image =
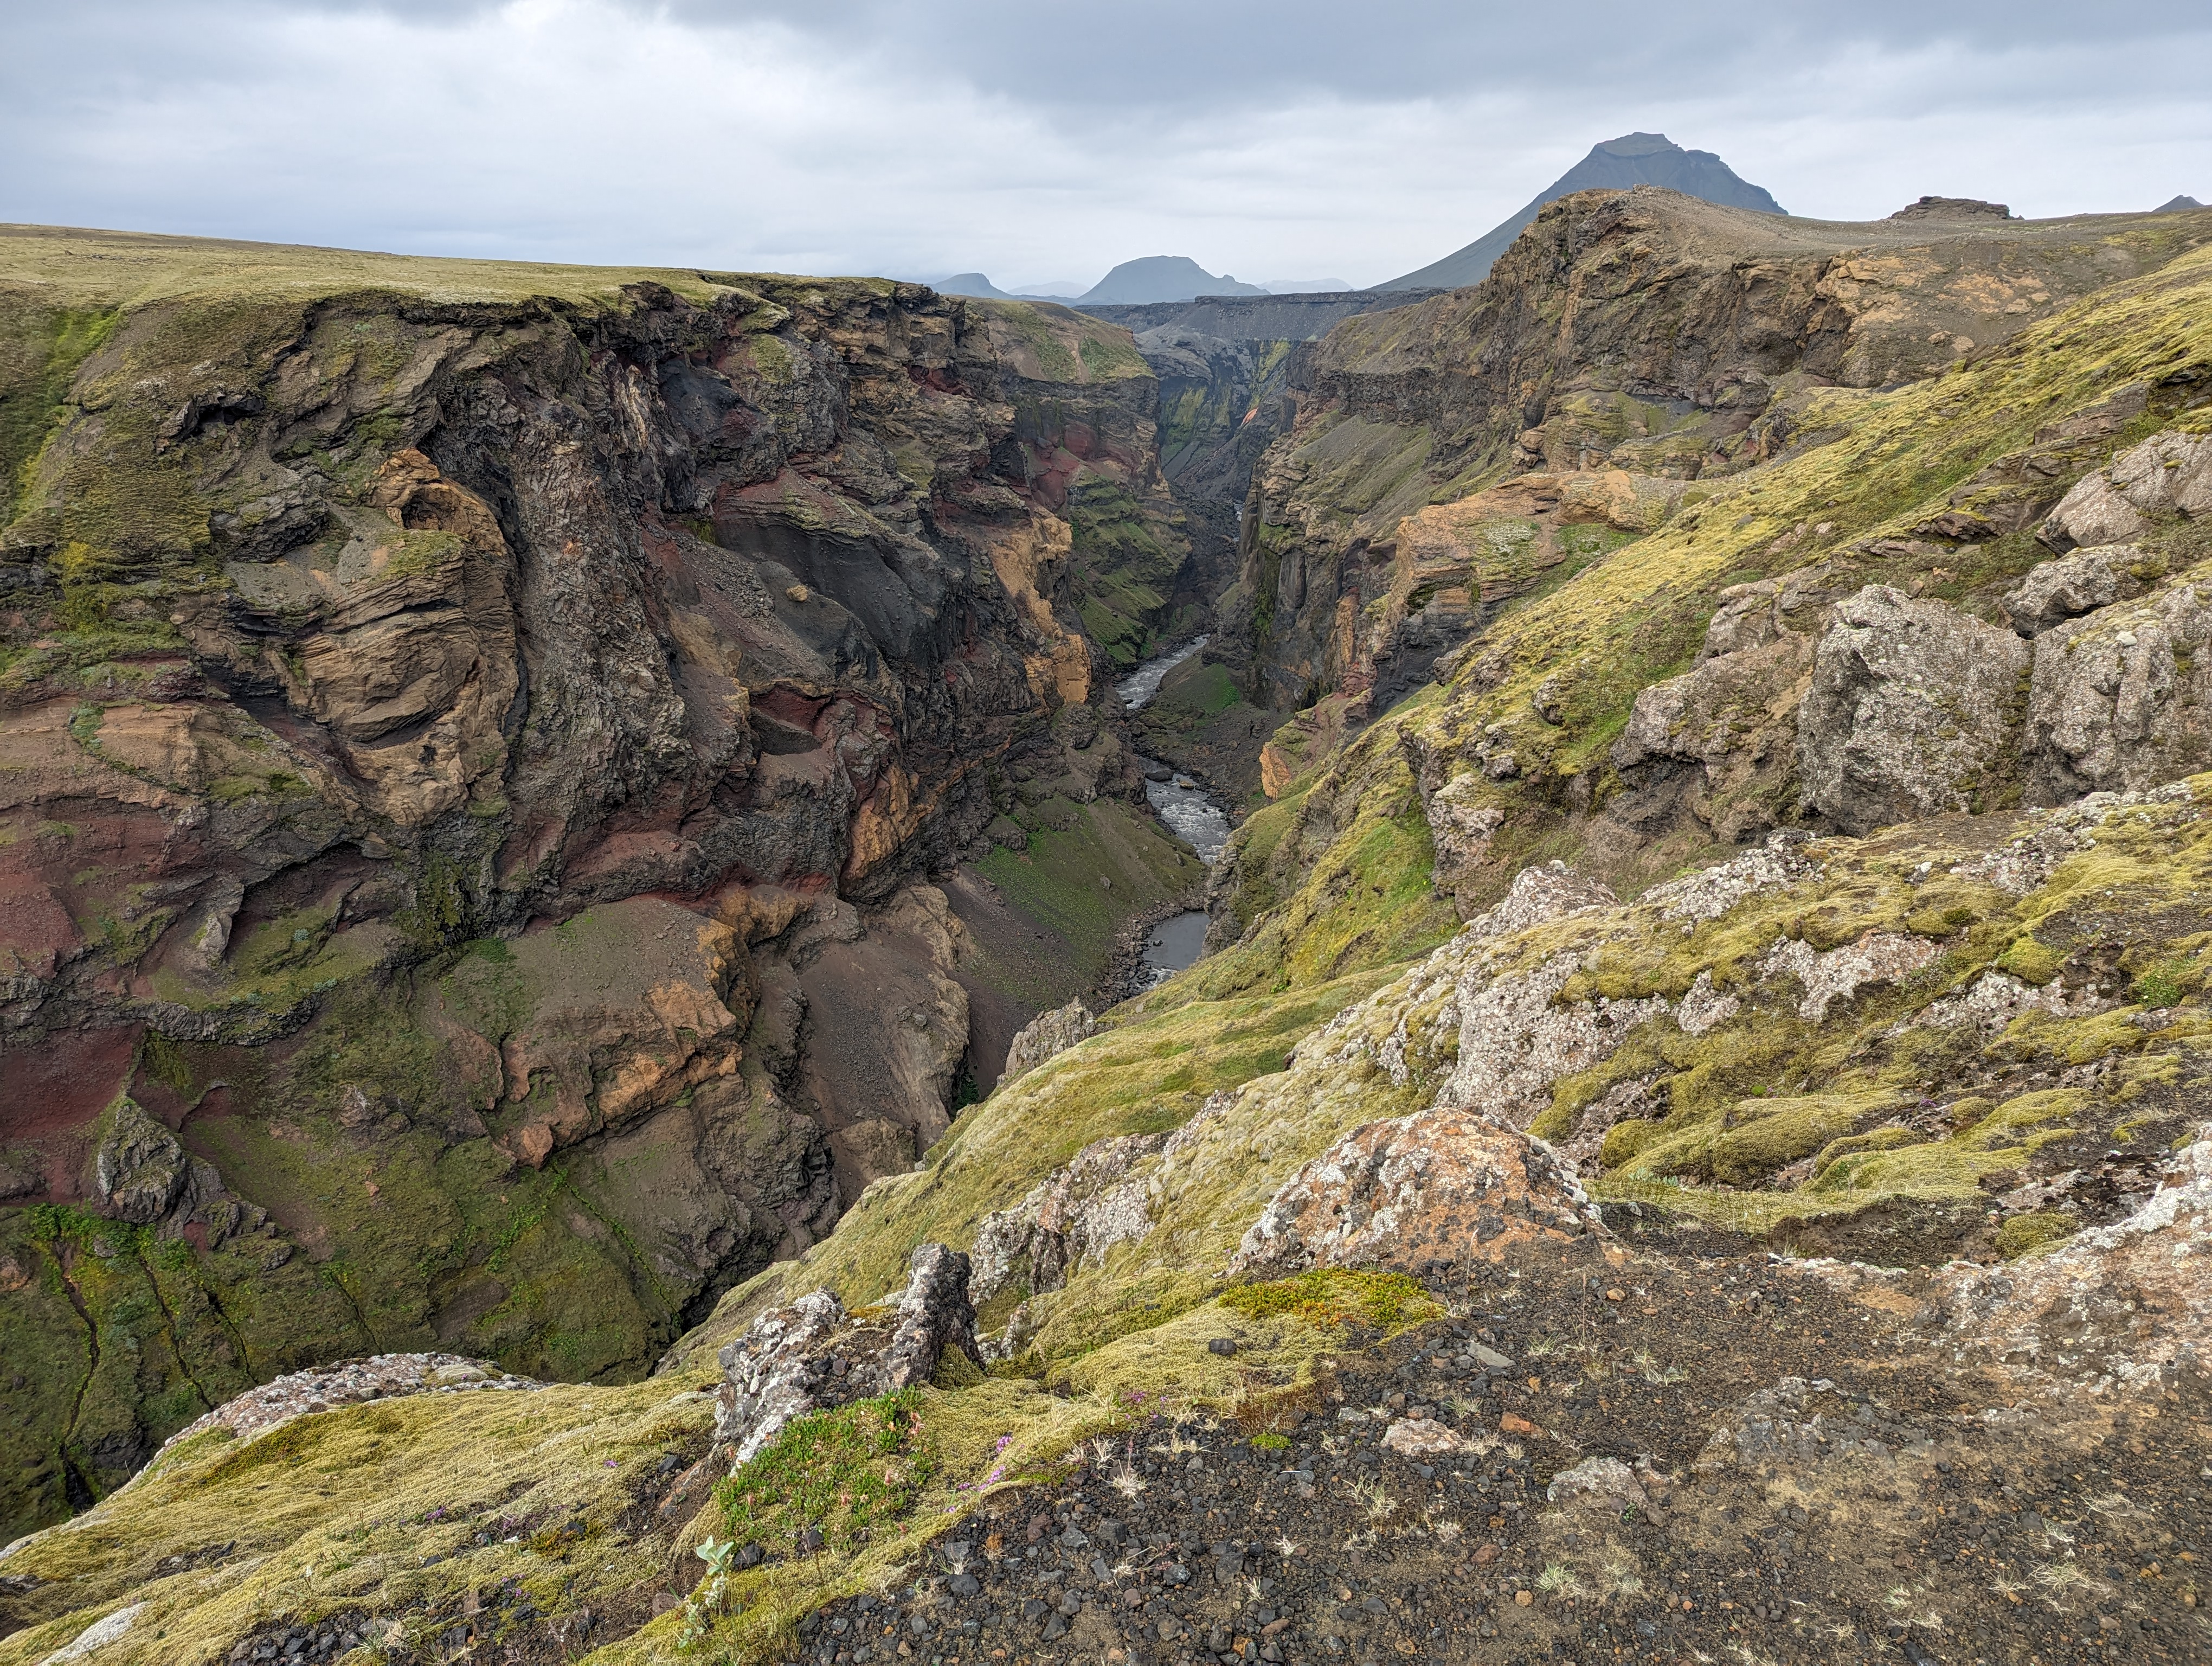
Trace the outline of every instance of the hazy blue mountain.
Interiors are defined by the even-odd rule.
[[[1583,159],[1513,216],[1472,243],[1428,265],[1376,287],[1382,289],[1458,288],[1480,282],[1494,262],[1549,202],[1582,190],[1645,184],[1658,185],[1715,203],[1775,214],[1786,213],[1765,190],[1744,181],[1714,153],[1685,149],[1659,134],[1632,133],[1596,144]]]
[[[1126,304],[1188,301],[1202,295],[1261,295],[1267,292],[1258,286],[1238,283],[1231,276],[1214,277],[1187,256],[1152,256],[1121,263],[1079,299],[1079,303],[1116,303]]]
[[[942,294],[993,299],[1012,299],[1016,297],[993,285],[988,277],[979,272],[964,272],[933,283],[931,286]]]
[[[2205,205],[2189,195],[2182,194],[2176,196],[2154,211],[2159,213],[2178,212],[2202,208]]]
[[[1260,287],[1270,294],[1340,293],[1352,290],[1356,287],[1347,280],[1335,277],[1277,278],[1263,281]]]

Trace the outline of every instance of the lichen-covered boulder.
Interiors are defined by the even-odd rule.
[[[2134,570],[2142,565],[2142,553],[2130,544],[2115,544],[2081,550],[2034,567],[2002,600],[2002,606],[2018,635],[2031,638],[2065,621],[2142,593],[2144,587]]]
[[[1995,772],[2009,767],[2018,728],[2018,690],[2030,651],[2013,632],[1984,623],[1942,604],[1915,599],[1892,587],[1875,585],[1845,600],[1816,652],[1813,680],[1798,713],[1797,759],[1804,800],[1844,830],[1858,835],[1912,817],[1973,809]]]
[[[2199,566],[2139,599],[2109,605],[2045,630],[2035,641],[2025,742],[2029,802],[2057,805],[2094,791],[2141,790],[2203,769],[2212,759],[2212,721],[2205,714],[2212,693],[2212,567]]]
[[[957,1352],[980,1367],[966,1255],[929,1243],[914,1251],[906,1289],[889,1316],[849,1316],[835,1292],[822,1288],[757,1316],[744,1335],[718,1352],[722,1380],[717,1396],[715,1441],[730,1450],[732,1468],[763,1450],[791,1421],[808,1414],[927,1383],[935,1377],[947,1352]]]
[[[1034,1069],[1096,1033],[1095,1017],[1079,997],[1061,1007],[1041,1013],[1023,1028],[1010,1044],[1000,1080],[1002,1085]]]
[[[972,1296],[981,1303],[1017,1282],[1033,1294],[1062,1288],[1071,1269],[1086,1259],[1100,1260],[1115,1243],[1145,1236],[1152,1228],[1145,1186],[1129,1177],[1133,1168],[1165,1146],[1164,1134],[1112,1136],[1090,1144],[1010,1208],[988,1213],[977,1231],[973,1249]]]
[[[1548,1244],[1565,1245],[1601,1225],[1569,1165],[1546,1145],[1477,1115],[1433,1108],[1407,1117],[1369,1123],[1345,1137],[1285,1183],[1244,1235],[1231,1268],[1235,1274],[1274,1278],[1318,1267],[1369,1268],[1430,1276]]]
[[[1963,1360],[1992,1360],[2032,1377],[2102,1390],[2115,1385],[2142,1390],[2172,1389],[2185,1381],[2203,1382],[2212,1349],[2212,1284],[2203,1271],[2212,1250],[2212,1124],[2202,1124],[2193,1140],[2172,1158],[2158,1189],[2117,1223],[2080,1232],[2056,1250],[2002,1266],[1955,1265],[1944,1270],[1929,1316],[1936,1335]]]
[[[724,1377],[717,1394],[716,1443],[731,1447],[732,1467],[753,1457],[793,1419],[829,1405],[840,1361],[823,1346],[843,1330],[847,1316],[836,1294],[825,1288],[811,1292],[786,1306],[760,1315],[741,1337],[722,1348],[717,1357]]]
[[[2167,431],[2124,452],[2106,469],[2086,475],[2070,489],[2045,521],[2041,535],[2045,542],[2062,549],[2122,543],[2140,537],[2162,519],[2212,514],[2212,435],[2197,436]]]

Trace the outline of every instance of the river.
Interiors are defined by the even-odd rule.
[[[1147,779],[1146,793],[1158,818],[1210,866],[1222,854],[1231,830],[1226,808],[1194,779],[1180,771],[1169,770],[1164,780]],[[1196,962],[1201,954],[1208,916],[1203,911],[1189,910],[1161,921],[1148,933],[1142,957],[1154,985]],[[1201,650],[1210,638],[1204,635],[1145,662],[1115,686],[1129,711],[1139,710],[1156,696],[1166,675]]]

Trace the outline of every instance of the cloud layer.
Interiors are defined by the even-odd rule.
[[[1744,8],[1585,5],[1573,14],[1401,0],[1363,7],[1144,1],[1074,14],[1005,0],[511,0],[502,4],[173,0],[15,9],[0,72],[0,218],[450,253],[809,271],[988,272],[1004,283],[1095,276],[1131,255],[1174,252],[1242,277],[1314,271],[1373,282],[1427,262],[1485,230],[1605,137],[1638,128],[1717,152],[1799,215],[1871,218],[1925,192],[1997,198],[2034,216],[2153,206],[2179,191],[2212,200],[2212,25],[2200,6],[1862,5],[1845,15],[1746,19]]]

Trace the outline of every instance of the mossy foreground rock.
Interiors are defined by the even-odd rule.
[[[1265,1277],[1322,1266],[1377,1266],[1441,1277],[1469,1259],[1498,1262],[1547,1239],[1559,1243],[1600,1226],[1571,1172],[1545,1147],[1467,1113],[1432,1110],[1355,1130],[1288,1182],[1245,1234],[1231,1270]]]

